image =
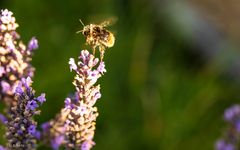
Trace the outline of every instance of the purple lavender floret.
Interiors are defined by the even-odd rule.
[[[236,121],[234,120],[240,119],[240,115],[239,117],[240,111],[240,105],[233,105],[233,106],[225,110],[224,117],[225,120],[229,122]]]
[[[42,130],[49,130],[50,126],[49,122],[46,122],[42,124],[41,125]]]
[[[26,107],[28,107],[26,108],[33,111],[34,110],[39,106],[35,100],[31,100],[30,102],[29,100]]]
[[[28,128],[28,133],[32,135],[35,135],[36,133],[36,125],[30,125]]]
[[[36,130],[37,126],[37,122],[33,119],[34,116],[40,114],[40,110],[38,110],[38,108],[42,103],[43,98],[45,102],[45,96],[43,93],[40,97],[41,101],[38,100],[38,98],[35,98],[35,93],[31,86],[32,81],[30,77],[26,78],[24,78],[19,82],[15,95],[17,100],[17,104],[10,107],[9,114],[9,118],[7,124],[7,130],[6,134],[7,142],[7,149],[16,150],[35,150],[36,148],[36,140],[40,138],[40,132]]]
[[[237,131],[238,132],[240,133],[240,105],[233,105],[233,106],[225,110],[224,117],[224,119],[228,122],[233,126],[234,126],[234,127]]]
[[[215,149],[218,150],[236,150],[235,146],[233,144],[229,143],[228,144],[225,140],[221,139],[219,140],[218,140],[215,146]]]
[[[34,37],[29,41],[28,46],[28,50],[31,51],[38,48],[38,42],[36,38]]]
[[[0,150],[8,150],[6,148],[0,145]]]
[[[3,124],[7,124],[8,121],[6,117],[2,114],[0,114],[0,120]]]
[[[46,101],[45,94],[46,93],[42,93],[38,98],[37,96],[37,101],[41,103],[41,104]]]
[[[22,94],[23,93],[22,86],[22,82],[19,82],[15,90],[15,93]]]
[[[63,142],[64,140],[64,135],[60,135],[62,136],[58,136],[51,140],[51,146],[54,150],[58,150],[60,146]]]

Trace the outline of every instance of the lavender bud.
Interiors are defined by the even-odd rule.
[[[42,103],[46,101],[45,94],[46,93],[42,93],[38,98],[37,96],[37,101],[41,103],[42,104],[44,104]]]

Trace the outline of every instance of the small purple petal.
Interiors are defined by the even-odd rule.
[[[34,125],[30,125],[30,127],[28,127],[28,131],[31,135],[35,135],[36,131],[36,126]]]
[[[229,110],[227,109],[224,114],[224,119],[227,121],[233,120],[232,119],[234,115],[234,112],[231,110]]]
[[[76,103],[78,101],[79,101],[80,98],[78,92],[74,92],[76,93],[74,95]]]
[[[67,97],[64,102],[65,102],[65,108],[72,108],[71,103],[71,99]]]
[[[38,107],[38,105],[36,101],[32,100],[33,101],[29,101],[27,104],[27,109],[34,110]]]
[[[50,126],[49,122],[46,122],[42,124],[41,127],[44,131],[48,130],[51,126]]]
[[[222,139],[220,140],[218,140],[215,146],[215,150],[235,150],[235,149],[234,145],[233,145],[229,143],[228,143]]]
[[[88,110],[86,106],[85,105],[81,105],[77,107],[77,111],[81,117],[82,116],[85,114],[87,114]]]
[[[10,84],[4,81],[1,82],[2,92],[6,93],[10,91],[11,89],[10,85],[8,85]]]
[[[41,132],[40,131],[36,131],[34,135],[34,137],[35,137],[39,140],[41,137]]]
[[[101,98],[101,93],[99,92],[95,94],[97,95],[93,96],[97,99]]]
[[[224,117],[225,120],[228,121],[232,122],[236,117],[240,115],[240,105],[233,105],[233,106],[225,110]]]
[[[42,93],[38,98],[37,96],[37,101],[41,103],[41,104],[46,101],[45,94],[46,93]]]
[[[7,43],[6,41],[6,45],[8,49],[13,50],[15,49],[15,46],[12,41],[8,41]]]
[[[75,72],[77,70],[77,66],[74,59],[72,58],[70,58],[69,63],[70,67],[70,71],[74,70]]]
[[[240,130],[240,120],[238,118],[238,120],[234,122],[235,126],[236,129],[239,134]]]
[[[27,73],[26,73],[29,77],[33,77],[34,75],[34,71],[35,70],[31,69],[30,70],[29,69]]]
[[[27,85],[30,86],[31,86],[32,82],[33,82],[29,76],[28,76],[26,80]]]
[[[90,150],[92,146],[92,145],[96,144],[94,142],[90,141],[84,141],[81,146],[81,150]]]
[[[22,136],[23,134],[23,132],[20,128],[18,131],[17,129],[17,134]]]
[[[89,77],[89,79],[97,79],[99,76],[99,72],[95,70],[94,70],[92,71],[91,71],[88,73]]]
[[[0,121],[4,124],[6,124],[8,121],[6,117],[2,114],[0,114]]]
[[[27,79],[23,78],[22,77],[22,81],[21,79],[23,85],[27,88],[31,88],[30,87],[32,83],[32,81],[30,77],[25,78]]]
[[[0,150],[6,150],[6,148],[4,148],[4,147],[0,145]]]
[[[97,70],[102,74],[106,72],[105,65],[105,63],[104,62],[100,62],[99,66],[98,66]]]
[[[23,92],[22,86],[22,82],[19,82],[17,88],[16,86],[15,92],[18,94],[22,94]]]
[[[93,61],[93,66],[95,66],[99,61],[98,57],[97,59],[96,57]]]
[[[64,139],[64,136],[59,136],[57,137],[52,140],[51,141],[51,145],[54,150],[58,150],[59,146],[63,143]]]
[[[225,141],[221,139],[222,140],[219,140],[217,141],[215,146],[215,150],[222,150],[223,148],[224,146],[225,148]]]
[[[38,48],[38,42],[36,38],[34,37],[29,41],[28,46],[28,50],[32,51],[33,50]]]
[[[85,64],[87,63],[87,58],[89,57],[90,53],[86,50],[82,50],[79,58],[82,59],[84,65]]]

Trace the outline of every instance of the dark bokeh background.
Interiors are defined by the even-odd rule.
[[[90,49],[84,43],[84,37],[80,34],[75,33],[83,27],[77,20],[81,18],[85,24],[92,23],[98,23],[112,17],[118,18],[117,22],[109,29],[115,33],[116,39],[115,46],[107,51],[105,57],[107,72],[100,80],[102,97],[97,104],[100,114],[97,120],[97,128],[95,137],[96,145],[93,149],[98,150],[110,149],[115,150],[153,150],[157,149],[166,150],[207,150],[213,149],[215,140],[221,136],[226,125],[222,119],[222,115],[225,109],[240,100],[240,84],[239,37],[238,30],[240,25],[236,18],[227,16],[240,15],[238,11],[240,6],[238,1],[231,0],[229,5],[225,5],[223,1],[209,0],[202,1],[132,0],[90,0],[86,1],[74,0],[69,1],[57,0],[0,0],[1,9],[6,8],[13,12],[20,26],[17,31],[20,33],[22,40],[26,43],[32,36],[36,36],[39,41],[40,48],[34,53],[33,64],[36,69],[34,80],[34,87],[38,94],[42,92],[46,93],[47,101],[42,108],[42,115],[36,119],[41,123],[53,118],[58,111],[63,107],[64,99],[68,94],[74,91],[72,82],[74,74],[69,71],[68,61],[70,57],[77,58],[81,49]],[[38,149],[46,149],[44,146]]]

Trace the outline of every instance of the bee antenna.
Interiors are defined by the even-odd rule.
[[[83,30],[78,31],[76,32],[77,34],[81,32],[83,32]]]
[[[79,19],[79,21],[83,26],[84,27],[85,26],[81,19]]]

